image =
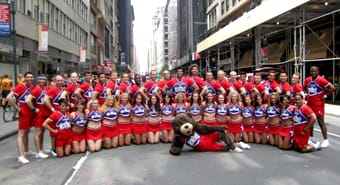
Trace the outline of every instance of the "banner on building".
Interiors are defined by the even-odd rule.
[[[81,45],[80,50],[80,62],[86,62],[86,47],[82,47]]]
[[[47,24],[40,24],[42,25],[38,25],[38,52],[48,52],[48,30],[49,28]]]
[[[10,36],[11,32],[10,23],[10,4],[1,3],[0,6],[0,36]]]

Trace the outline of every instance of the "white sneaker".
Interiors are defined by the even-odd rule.
[[[49,154],[51,150],[47,149],[43,149],[42,152],[46,154]]]
[[[250,145],[243,142],[239,142],[239,144],[242,149],[246,149],[250,150],[251,148],[251,146]]]
[[[44,159],[48,158],[48,155],[44,153],[41,151],[34,156],[39,159]]]
[[[309,144],[315,143],[313,144],[317,143],[316,139],[314,137],[310,137],[308,143]]]
[[[50,152],[51,156],[56,157],[57,157],[57,155],[52,149]]]
[[[321,149],[320,146],[320,142],[318,142],[310,144],[316,149],[314,150],[320,150]]]
[[[325,141],[324,139],[321,145],[321,148],[326,148],[330,146],[330,144],[328,140],[326,139]]]
[[[30,161],[23,156],[19,156],[21,157],[18,157],[18,162],[24,164],[26,164],[30,162]]]
[[[30,151],[26,152],[25,151],[25,156],[30,156],[31,157],[36,155],[36,152]]]
[[[241,148],[237,147],[234,148],[236,149],[231,149],[228,151],[235,153],[242,153],[243,151]]]

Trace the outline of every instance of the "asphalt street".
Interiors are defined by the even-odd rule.
[[[317,185],[321,184],[326,185],[340,184],[340,161],[338,157],[340,146],[340,132],[339,117],[327,116],[326,120],[329,130],[330,147],[313,153],[303,154],[293,151],[283,151],[267,145],[258,145],[252,144],[252,150],[248,150],[243,153],[213,152],[200,153],[191,151],[187,146],[181,156],[172,156],[167,152],[171,144],[163,144],[138,146],[134,145],[110,150],[102,150],[96,153],[90,153],[60,158],[36,159],[29,157],[31,162],[25,166],[16,162],[15,135],[0,142],[0,184],[26,184],[43,185],[50,184],[91,185],[95,184],[114,185],[157,185],[161,184],[168,185],[176,184],[183,185],[200,184],[204,185],[235,184],[273,184],[277,185],[284,184],[296,185],[301,184]],[[45,140],[44,147],[49,149],[49,139]],[[320,132],[314,131],[317,139],[321,138]]]

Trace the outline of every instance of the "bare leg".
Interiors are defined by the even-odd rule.
[[[119,134],[119,146],[124,146],[124,134]]]
[[[100,151],[102,144],[102,139],[100,139],[95,141],[94,140],[95,147],[95,151]]]
[[[42,147],[41,142],[42,144],[41,137],[42,139],[41,135],[43,134],[42,129],[43,128],[35,128],[34,138],[34,142],[36,150],[37,154],[38,153],[42,150]]]
[[[254,133],[255,139],[255,143],[260,144],[261,140],[260,135],[261,134],[256,132]]]
[[[104,147],[107,149],[111,148],[112,144],[111,142],[111,138],[110,137],[106,137],[105,139],[104,137]]]
[[[174,140],[174,130],[170,130],[169,133],[169,141],[171,144]]]
[[[87,142],[89,149],[90,152],[96,152],[96,150],[95,141],[93,140],[87,140]]]
[[[25,130],[23,140],[24,148],[25,152],[28,152],[29,150],[29,140],[28,136],[29,136],[30,129],[26,129],[28,130]]]
[[[17,137],[17,141],[16,142],[18,151],[18,155],[20,156],[24,156],[24,152],[23,148],[24,150],[23,143],[24,138],[23,140],[26,130],[19,129]]]
[[[261,143],[263,144],[267,144],[267,134],[266,133],[262,133],[261,136]]]
[[[70,155],[71,151],[71,145],[66,145],[64,150],[65,152],[65,156],[66,156]]]
[[[78,141],[73,141],[72,143],[72,147],[73,153],[77,154],[80,153],[80,142]]]
[[[135,134],[134,137],[134,143],[138,145],[141,144],[141,134]]]
[[[155,140],[154,142],[154,137],[153,132],[148,132],[149,140],[150,145],[151,144],[154,144]]]
[[[118,137],[116,136],[112,138],[112,147],[115,148],[118,146]]]
[[[162,130],[163,142],[165,143],[169,142],[169,134],[167,130]]]
[[[321,129],[322,133],[324,139],[327,140],[328,136],[327,135],[327,129],[326,125],[324,121],[324,116],[317,116],[318,123]]]
[[[83,140],[82,140],[78,143],[80,143],[80,152],[82,153],[86,151],[86,143],[85,139]]]
[[[154,136],[156,136],[154,138],[155,144],[159,143],[160,137],[160,132],[158,131],[156,132],[154,132]]]
[[[141,142],[142,144],[146,144],[147,140],[147,137],[145,133],[143,134],[142,134],[141,138]]]
[[[58,147],[57,146],[56,151],[58,157],[63,157],[64,155],[64,151],[63,147]]]

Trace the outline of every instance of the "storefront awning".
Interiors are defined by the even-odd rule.
[[[238,35],[261,24],[266,22],[272,19],[301,5],[312,0],[281,0],[281,1],[278,0],[274,1],[262,1],[262,3],[254,9],[250,11],[245,13],[239,18],[224,27],[204,40],[197,44],[197,52],[199,53],[220,43]]]

